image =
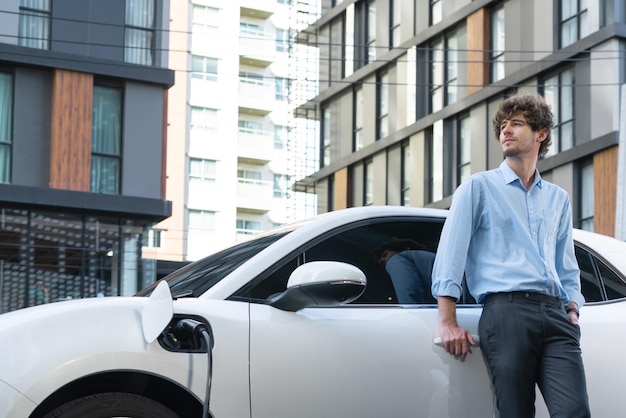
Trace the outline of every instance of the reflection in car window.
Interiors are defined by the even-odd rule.
[[[585,302],[595,302],[604,300],[601,288],[596,274],[595,265],[593,258],[588,252],[579,247],[575,247],[575,254],[578,261],[580,272],[581,286],[581,290],[585,298]]]
[[[576,256],[581,274],[581,288],[586,302],[594,302],[617,299],[626,297],[626,284],[623,279],[612,270],[603,262],[583,248],[576,246]]]
[[[424,250],[435,252],[443,223],[441,219],[421,221],[401,219],[396,221],[383,220],[351,225],[334,231],[301,249],[278,264],[235,295],[236,299],[264,300],[285,290],[289,276],[297,266],[310,261],[340,261],[356,266],[366,274],[367,286],[363,295],[353,303],[385,304],[397,303],[397,298],[389,275],[375,257],[373,251],[381,244],[394,238],[409,238],[419,243]]]
[[[608,300],[618,299],[626,297],[626,285],[623,280],[622,280],[604,264],[599,261],[597,262],[601,277],[603,281],[606,294]]]
[[[246,261],[274,242],[285,236],[288,232],[279,232],[261,236],[218,252],[188,265],[172,273],[163,279],[167,281],[173,295],[184,294],[197,297],[214,285]],[[149,296],[156,285],[156,283],[135,294],[137,296]]]

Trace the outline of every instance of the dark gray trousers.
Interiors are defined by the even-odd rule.
[[[584,369],[580,349],[580,327],[572,323],[565,311],[560,299],[534,293],[514,292],[487,295],[479,326],[480,347],[488,369],[501,418],[532,418],[535,414],[535,383],[539,387],[552,418],[586,418],[590,417]]]

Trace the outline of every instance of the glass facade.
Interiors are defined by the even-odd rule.
[[[69,215],[58,213],[0,208],[0,312],[7,312],[33,305],[86,297],[121,295],[131,295],[154,281],[154,277],[144,278],[142,274],[141,243],[143,228],[129,219]]]

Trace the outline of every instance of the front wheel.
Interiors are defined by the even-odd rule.
[[[44,418],[158,418],[179,418],[178,415],[163,405],[151,399],[139,395],[124,393],[111,392],[91,395],[76,399],[65,404],[48,413]]]

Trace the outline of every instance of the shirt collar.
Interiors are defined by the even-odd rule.
[[[517,175],[511,168],[505,160],[503,160],[499,167],[500,170],[503,176],[504,180],[506,184],[511,184],[517,180],[521,186],[523,184],[521,180]],[[536,185],[542,187],[541,179],[542,179],[538,170],[539,169],[535,169],[535,178],[533,184],[531,188]]]

